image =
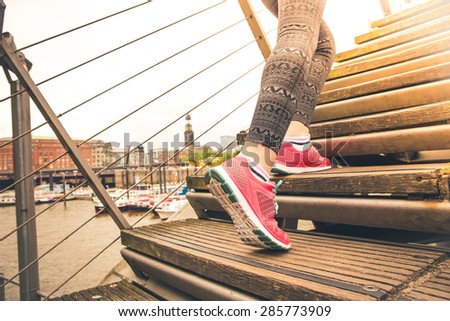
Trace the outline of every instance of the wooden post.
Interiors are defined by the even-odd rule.
[[[258,45],[263,56],[266,61],[272,50],[270,44],[260,23],[251,4],[250,5],[250,0],[239,0],[239,3],[244,14],[250,27],[254,36],[257,40]]]
[[[392,14],[389,0],[380,0],[381,5],[383,10],[384,16],[387,16]]]

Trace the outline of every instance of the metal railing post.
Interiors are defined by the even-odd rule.
[[[24,90],[22,86],[18,80],[11,82],[11,93],[13,96],[11,101],[12,113],[13,137],[18,136],[30,130],[31,126],[30,111],[30,100],[28,94],[24,92],[16,94]],[[35,216],[34,177],[30,177],[15,186],[16,204],[16,221],[18,227]],[[17,232],[19,270],[21,270],[35,260],[38,256],[37,242],[36,221],[32,219],[28,224],[21,228]],[[31,134],[28,134],[13,142],[14,175],[17,181],[32,171],[32,145]],[[20,274],[20,299],[23,301],[38,301],[39,297],[36,292],[39,290],[39,271],[37,262]]]
[[[0,301],[5,301],[5,289],[4,284],[3,273],[0,273]]]
[[[254,9],[251,4],[249,0],[239,0],[239,3],[243,12],[245,16],[252,32],[255,38],[262,54],[266,61],[272,51],[271,46],[261,25],[258,18],[255,13]]]
[[[117,226],[121,229],[130,229],[131,225],[127,221],[105,189],[92,169],[86,161],[75,143],[71,138],[50,106],[30,76],[28,71],[23,65],[22,61],[26,60],[22,53],[16,52],[11,34],[4,34],[1,40],[0,53],[2,60],[3,67],[9,69],[17,76],[21,83],[27,90],[30,96],[58,138],[61,143],[69,154],[76,165],[79,171],[81,171],[95,193],[106,208]]]

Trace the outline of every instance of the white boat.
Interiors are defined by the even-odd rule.
[[[107,190],[108,193],[114,201],[114,202],[118,208],[122,211],[123,211],[127,210],[128,202],[127,193],[126,195],[125,190],[119,189],[111,189]],[[95,210],[98,211],[104,208],[103,203],[99,200],[97,196],[95,196],[91,199],[93,199],[94,205]]]
[[[85,200],[92,200],[94,194],[93,190],[89,187],[81,187],[70,194],[76,199]]]
[[[188,200],[184,197],[181,198],[179,197],[175,198],[170,198],[158,206],[155,211],[159,217],[163,220],[167,219],[172,215],[183,209],[188,204]]]
[[[16,200],[15,196],[15,192],[5,192],[4,194],[0,194],[0,206],[6,206],[15,205]]]

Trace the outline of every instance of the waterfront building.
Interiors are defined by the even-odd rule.
[[[67,151],[64,148],[56,137],[42,136],[34,136],[32,139],[32,156],[33,170],[37,169],[42,166],[54,160]],[[0,171],[5,172],[14,172],[13,157],[13,148],[12,144],[9,144],[0,149]],[[76,167],[69,155],[65,155],[48,166],[47,169],[75,169]],[[91,146],[86,143],[79,147],[81,153],[84,157],[88,164],[92,166],[92,153]],[[12,138],[0,138],[0,144],[8,142]],[[74,139],[74,142],[78,145],[82,143],[83,139]]]

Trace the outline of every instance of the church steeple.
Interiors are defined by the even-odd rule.
[[[185,120],[186,120],[185,127],[184,136],[185,146],[190,143],[194,141],[194,133],[192,129],[191,117],[190,114],[187,114]]]

